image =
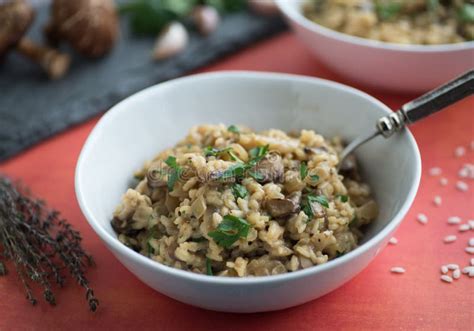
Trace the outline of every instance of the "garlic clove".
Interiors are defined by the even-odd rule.
[[[208,35],[216,29],[220,21],[220,17],[218,11],[214,7],[208,6],[202,5],[204,6],[196,6],[193,11],[191,17],[197,28],[200,33],[204,35]]]
[[[179,53],[186,47],[189,38],[188,33],[184,25],[179,22],[172,22],[161,32],[156,41],[153,51],[153,59],[157,60],[161,60],[169,57]]]
[[[274,0],[248,0],[249,7],[255,12],[259,14],[266,15],[274,15],[278,13],[279,11],[277,6]]]

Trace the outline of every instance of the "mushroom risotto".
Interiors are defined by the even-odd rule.
[[[292,135],[275,129],[257,133],[244,127],[217,125],[200,125],[192,128],[185,139],[172,148],[164,150],[134,175],[140,181],[134,189],[129,189],[114,213],[112,225],[122,243],[159,263],[181,269],[210,275],[243,277],[273,275],[299,270],[324,263],[354,249],[362,235],[361,228],[375,219],[379,211],[367,184],[361,182],[354,157],[348,158],[337,173],[338,154],[342,149],[341,139],[335,138],[329,141],[310,129]]]
[[[328,28],[352,35],[360,37],[395,43],[412,44],[444,44],[470,41],[474,39],[474,1],[470,0],[309,0],[303,7],[304,14],[311,20]]]

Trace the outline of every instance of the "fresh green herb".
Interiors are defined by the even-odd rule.
[[[211,260],[208,258],[206,258],[206,267],[207,275],[212,276],[213,276],[212,268],[211,264]]]
[[[209,146],[205,148],[204,148],[203,152],[206,157],[212,156],[217,157],[222,154],[227,153],[229,154],[232,160],[236,161],[243,162],[233,151],[232,147],[228,147],[221,149],[216,148]]]
[[[167,184],[168,190],[169,192],[173,191],[175,183],[178,181],[182,170],[179,166],[176,161],[176,157],[172,156],[170,156],[166,159],[165,163],[171,168],[171,170],[168,176],[168,180]]]
[[[310,202],[317,202],[323,206],[327,208],[329,208],[329,203],[327,197],[323,195],[318,195],[316,196],[311,194],[307,197]]]
[[[240,132],[239,128],[238,127],[234,125],[230,125],[228,128],[228,131],[234,133],[239,134]]]
[[[247,164],[246,164],[240,162],[236,162],[238,163],[234,164],[227,169],[221,174],[220,179],[224,180],[235,177],[242,177],[247,169],[248,169]]]
[[[250,229],[250,225],[245,219],[241,218],[231,215],[226,215],[215,231],[208,232],[208,235],[215,240],[217,244],[225,248],[229,248],[240,238],[246,238]]]
[[[269,145],[264,145],[266,146],[261,146],[253,148],[249,151],[250,157],[251,155],[251,161],[248,163],[251,163],[253,167],[253,165],[254,165],[263,159],[264,156],[268,153]]]
[[[244,9],[247,1],[241,0],[135,0],[121,5],[119,8],[121,14],[129,15],[130,19],[130,25],[133,32],[137,34],[148,34],[155,35],[161,31],[166,26],[173,21],[185,21],[196,5],[202,4],[206,4],[213,7],[222,12],[230,12]]]
[[[311,180],[315,182],[319,180],[320,177],[317,175],[310,175]]]
[[[440,4],[439,1],[440,0],[425,0],[427,1],[426,5],[427,5],[428,10],[433,11],[437,10],[438,9]]]
[[[310,218],[308,219],[312,219],[314,215],[310,202],[309,203],[308,199],[303,199],[301,206],[301,210]]]
[[[377,1],[376,4],[375,8],[378,16],[381,20],[389,20],[395,17],[400,11],[402,7],[400,3],[399,2],[391,1],[385,2]]]
[[[349,197],[346,195],[338,195],[339,199],[340,197],[341,202],[345,202],[344,203],[348,201]]]
[[[234,184],[233,184],[231,188],[234,196],[238,198],[245,198],[248,194],[246,187],[237,183],[236,183]]]
[[[460,21],[467,23],[474,23],[474,4],[465,3],[460,9],[458,15]]]
[[[257,181],[263,181],[265,178],[265,176],[260,173],[260,172],[256,170],[251,170],[253,171],[249,171],[248,174]]]
[[[301,162],[300,167],[300,176],[303,181],[306,177],[308,173],[308,168],[306,162]]]

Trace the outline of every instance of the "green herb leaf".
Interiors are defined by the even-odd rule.
[[[230,125],[228,128],[228,131],[234,133],[239,134],[240,132],[239,128],[238,127],[234,125]]]
[[[460,20],[463,22],[468,23],[474,23],[474,4],[465,3],[461,8],[458,15]]]
[[[308,168],[306,162],[301,162],[300,167],[300,176],[303,181],[306,177],[308,173]]]
[[[340,197],[341,202],[345,202],[344,203],[348,201],[349,197],[346,195],[338,195],[339,199]]]
[[[168,176],[168,180],[167,184],[168,190],[169,192],[173,191],[175,183],[178,181],[181,173],[181,169],[177,163],[176,161],[176,157],[172,156],[169,156],[165,161],[165,162],[171,169],[171,170]]]
[[[310,175],[311,180],[315,182],[319,180],[320,177],[317,175]]]
[[[320,195],[316,196],[311,194],[307,197],[309,201],[314,202],[314,201],[317,202],[323,206],[327,208],[329,208],[329,203],[327,197],[323,195]]]
[[[240,238],[246,238],[250,229],[250,225],[245,219],[241,218],[231,215],[226,215],[215,231],[208,232],[208,235],[215,240],[217,244],[225,248],[229,248]]]
[[[248,168],[246,164],[239,162],[235,164],[234,164],[227,169],[221,174],[220,179],[224,180],[229,178],[238,177],[242,177]]]
[[[400,11],[402,7],[400,3],[392,1],[386,2],[377,1],[375,8],[378,16],[381,20],[389,20],[395,17]]]
[[[425,0],[427,1],[426,3],[428,10],[433,11],[437,10],[438,9],[440,4],[439,1],[440,0]]]
[[[257,181],[261,181],[265,179],[264,174],[263,176],[260,172],[256,171],[249,171],[248,174]]]
[[[234,196],[238,198],[245,198],[248,194],[246,187],[237,183],[236,183],[234,184],[233,184],[231,188]]]
[[[253,148],[249,151],[249,153],[251,157],[251,162],[255,164],[256,163],[258,162],[268,153],[269,145],[264,145],[266,146],[261,146]]]
[[[211,264],[211,260],[208,258],[206,258],[206,269],[207,275],[212,276],[213,276],[212,268]]]

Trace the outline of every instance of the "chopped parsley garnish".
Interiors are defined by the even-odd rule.
[[[265,179],[265,176],[261,174],[261,173],[256,170],[254,171],[249,171],[249,175],[257,181],[261,181]]]
[[[313,209],[311,205],[314,201],[318,203],[324,207],[329,208],[329,203],[327,197],[323,195],[319,195],[309,194],[304,198],[303,199],[301,205],[301,210],[311,219],[314,215]]]
[[[474,4],[472,4],[466,3],[460,8],[458,16],[461,21],[463,22],[470,23],[474,23]]]
[[[317,175],[310,175],[311,180],[315,182],[319,180],[319,176]]]
[[[426,1],[427,8],[431,11],[435,11],[439,6],[440,5],[439,0],[426,0],[427,2]]]
[[[247,189],[243,185],[236,183],[234,184],[233,184],[231,188],[234,196],[237,198],[245,198],[248,194],[248,193]]]
[[[168,190],[169,192],[173,191],[173,189],[175,184],[179,179],[182,170],[179,166],[176,161],[176,157],[172,156],[170,156],[166,159],[165,163],[171,168],[171,170],[168,176],[168,180],[167,184]]]
[[[268,153],[269,145],[264,145],[266,146],[261,146],[253,148],[249,151],[249,153],[251,157],[251,159],[249,163],[253,163],[251,164],[254,165],[264,158],[264,156]]]
[[[317,202],[323,206],[327,208],[329,208],[329,203],[327,197],[323,195],[318,195],[316,196],[311,194],[307,197],[310,202]]]
[[[250,229],[250,225],[245,219],[241,218],[231,215],[226,215],[218,226],[216,230],[208,233],[209,236],[214,239],[217,244],[225,248],[229,248],[237,241],[241,238],[246,238]]]
[[[220,149],[209,146],[205,148],[204,148],[203,152],[206,157],[212,156],[217,157],[222,154],[227,153],[229,154],[232,160],[242,162],[235,154],[233,151],[232,147],[228,147]]]
[[[207,275],[212,276],[213,276],[212,268],[211,264],[211,260],[208,258],[206,258],[206,271]]]
[[[338,195],[339,199],[340,197],[341,202],[345,202],[344,203],[348,201],[349,199],[350,198],[346,195]]]
[[[228,131],[234,133],[239,134],[240,132],[239,128],[238,127],[234,125],[230,125],[228,128]]]
[[[242,177],[245,173],[247,171],[257,165],[258,162],[262,160],[264,156],[268,153],[268,145],[264,146],[256,147],[249,151],[251,158],[249,162],[245,163],[236,156],[234,154],[230,154],[233,159],[238,162],[231,166],[222,173],[220,177],[221,179],[225,179],[235,177]],[[252,177],[257,180],[263,180],[264,176],[257,171],[250,171],[249,174]]]
[[[400,3],[392,1],[387,2],[385,3],[377,0],[376,5],[376,10],[378,17],[382,20],[389,20],[397,15],[400,11],[402,7]]]
[[[304,180],[306,177],[308,173],[308,168],[306,162],[302,162],[300,165],[300,175],[302,180]]]

